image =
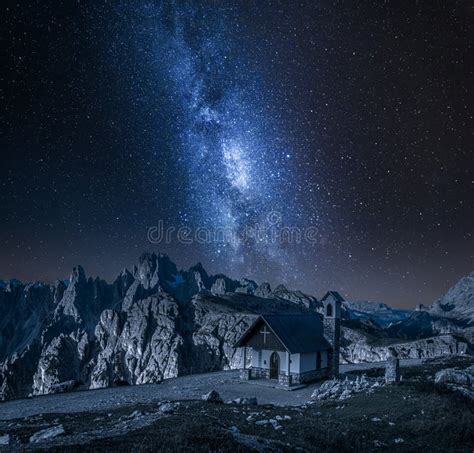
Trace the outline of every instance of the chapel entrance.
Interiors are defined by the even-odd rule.
[[[278,379],[279,374],[280,362],[279,356],[277,352],[273,352],[271,356],[270,357],[270,379]]]

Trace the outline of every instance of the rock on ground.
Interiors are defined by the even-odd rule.
[[[9,445],[10,441],[10,436],[9,434],[5,434],[5,435],[0,436],[0,446],[5,445]]]
[[[444,369],[436,373],[435,378],[435,384],[440,385],[446,385],[450,389],[464,396],[474,400],[474,366],[471,366],[463,370],[458,368],[452,368]]]
[[[223,403],[223,401],[218,392],[214,390],[212,390],[206,394],[202,395],[202,400],[215,403]]]
[[[435,378],[435,384],[456,384],[466,386],[474,386],[474,366],[473,366],[463,370],[456,368],[451,368],[442,370],[436,373]]]
[[[368,378],[365,374],[354,379],[345,378],[345,380],[339,380],[335,379],[326,381],[318,388],[313,393],[311,397],[314,400],[320,400],[333,399],[344,400],[351,397],[355,393],[364,392],[371,393],[374,388],[382,386],[384,381],[378,378]]]
[[[34,434],[30,437],[30,443],[35,443],[50,439],[58,436],[61,435],[65,434],[65,431],[63,425],[60,425],[42,430]]]
[[[172,414],[174,411],[174,405],[171,403],[165,403],[161,405],[160,404],[159,410],[161,413],[166,414]]]

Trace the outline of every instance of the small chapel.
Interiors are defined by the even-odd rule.
[[[337,377],[339,373],[340,327],[342,297],[337,291],[330,291],[322,298],[323,310],[323,316],[316,314],[278,315],[261,315],[256,320],[242,336],[234,347],[243,348],[243,366],[241,370],[241,377],[246,380],[255,379],[272,379],[284,386],[300,385],[313,381]],[[248,354],[251,354],[251,360],[248,360]],[[246,365],[251,362],[250,368]]]

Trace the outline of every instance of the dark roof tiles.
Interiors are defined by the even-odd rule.
[[[317,315],[262,315],[257,320],[243,335],[235,347],[245,346],[252,337],[255,331],[259,326],[264,321],[278,338],[286,349],[291,353],[305,353],[314,352],[320,350],[330,349],[331,347],[324,337],[324,327],[321,318]]]

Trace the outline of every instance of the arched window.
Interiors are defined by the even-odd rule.
[[[319,370],[321,369],[321,352],[319,351],[317,352],[316,361],[316,369]]]
[[[330,304],[328,304],[326,310],[326,316],[331,317],[332,315],[332,305]]]

